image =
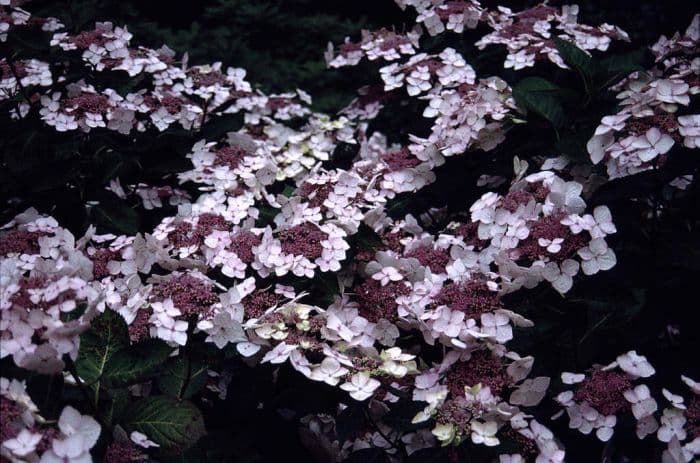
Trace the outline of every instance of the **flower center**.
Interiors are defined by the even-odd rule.
[[[406,295],[411,292],[408,284],[404,281],[391,282],[383,286],[379,281],[372,279],[367,279],[355,289],[359,304],[359,311],[362,316],[372,322],[376,322],[382,319],[391,320],[395,320],[397,316],[396,310],[398,306],[396,302],[396,298]]]
[[[433,273],[444,273],[450,258],[448,254],[443,249],[436,249],[431,245],[424,245],[416,248],[407,253],[405,257],[416,258],[421,264],[421,265],[429,267]]]
[[[232,237],[232,241],[230,247],[232,251],[236,254],[241,261],[247,264],[252,263],[255,258],[253,252],[253,248],[261,243],[261,239],[249,231],[245,230],[241,230]]]
[[[328,236],[314,225],[307,222],[290,228],[279,233],[278,238],[281,243],[282,252],[286,254],[301,255],[311,260],[321,257],[323,248],[321,242]]]
[[[624,391],[628,390],[632,388],[631,382],[625,374],[617,371],[605,371],[597,370],[581,383],[574,395],[575,400],[580,401],[585,401],[599,412],[605,416],[613,415],[622,410],[629,409],[630,405],[623,395]]]
[[[382,160],[386,163],[390,172],[392,172],[415,167],[420,164],[420,160],[412,156],[410,152],[406,147],[399,150],[387,153],[382,156]]]
[[[101,279],[109,276],[109,271],[107,267],[108,261],[117,260],[120,256],[120,252],[106,248],[102,248],[96,250],[92,256],[88,256],[93,263],[93,274],[95,279]]]
[[[451,393],[453,398],[459,397],[463,397],[465,393],[464,387],[472,387],[480,383],[483,386],[488,386],[494,396],[501,394],[503,390],[511,385],[512,381],[506,372],[506,368],[500,357],[496,357],[486,350],[474,351],[469,361],[459,362],[453,366],[446,376],[446,383]]]
[[[88,49],[92,44],[96,45],[100,47],[106,43],[107,39],[104,37],[102,32],[97,30],[90,31],[84,31],[73,37],[69,40],[80,49]]]
[[[100,114],[104,114],[109,108],[109,100],[106,96],[90,93],[85,93],[83,94],[68,100],[68,107],[72,111],[80,116],[84,115],[85,113]]]
[[[283,296],[267,290],[257,290],[242,299],[241,303],[247,316],[250,318],[259,318],[270,308],[277,305],[284,300]]]
[[[155,285],[152,293],[155,300],[160,301],[164,300],[168,298],[172,299],[174,306],[181,311],[183,320],[187,318],[191,315],[199,315],[203,317],[210,315],[211,309],[211,305],[218,301],[218,297],[213,291],[211,285],[193,276],[185,274],[172,277]]]
[[[249,153],[243,149],[237,146],[231,147],[226,146],[217,150],[214,161],[214,166],[225,166],[232,170],[236,169],[240,163]]]
[[[476,319],[480,318],[481,314],[491,312],[503,308],[498,293],[489,289],[485,282],[477,280],[473,280],[463,283],[451,283],[443,287],[435,298],[434,303],[435,306],[446,305],[452,310],[457,310],[465,313],[467,318]]]
[[[28,254],[37,254],[39,251],[38,238],[47,234],[46,233],[39,231],[16,230],[16,229],[0,235],[0,255],[6,255],[11,253]]]

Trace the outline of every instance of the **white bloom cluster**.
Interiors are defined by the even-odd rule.
[[[516,13],[506,7],[499,7],[494,11],[490,12],[486,20],[495,31],[475,42],[478,48],[483,49],[490,45],[501,44],[507,47],[508,53],[503,67],[516,70],[534,66],[536,60],[545,59],[562,68],[567,68],[553,40],[554,37],[572,43],[582,50],[607,50],[612,40],[629,40],[628,35],[618,27],[606,24],[595,27],[577,23],[578,5],[564,6],[560,9],[549,6],[545,3]]]
[[[340,67],[358,64],[362,58],[366,57],[370,60],[383,59],[389,61],[399,59],[401,55],[414,55],[418,47],[418,42],[421,35],[421,28],[417,27],[405,34],[401,34],[385,29],[374,31],[363,30],[360,42],[352,42],[348,36],[336,55],[333,45],[329,42],[325,57],[326,61],[330,67]]]
[[[604,442],[611,439],[619,416],[628,413],[636,420],[636,435],[640,440],[654,434],[661,443],[668,444],[663,456],[663,462],[687,463],[700,453],[700,438],[688,434],[685,427],[688,420],[697,421],[697,411],[689,412],[683,396],[674,394],[665,388],[661,391],[663,396],[670,404],[659,417],[659,405],[648,386],[638,381],[651,377],[657,372],[646,358],[635,351],[630,351],[617,357],[615,361],[608,365],[595,368],[588,374],[562,373],[561,380],[566,385],[575,385],[575,390],[566,390],[557,396],[556,401],[565,408],[554,417],[560,416],[565,410],[569,418],[569,428],[578,430],[585,435],[595,430],[597,438]],[[685,376],[681,378],[692,391],[691,407],[697,407],[699,390],[693,388],[696,383]]]
[[[47,374],[61,371],[64,367],[63,357],[66,353],[74,359],[78,352],[80,333],[89,327],[89,322],[96,314],[104,296],[89,284],[92,272],[92,263],[76,246],[75,239],[69,231],[60,227],[52,218],[40,217],[36,211],[31,209],[16,218],[2,230],[2,262],[0,266],[1,295],[0,308],[2,315],[0,322],[1,341],[0,348],[0,358],[11,356],[18,366]],[[70,321],[63,316],[72,312],[79,315]]]
[[[46,420],[38,414],[38,409],[27,393],[25,383],[2,377],[0,381],[0,401],[3,401],[3,438],[0,444],[0,455],[9,461],[40,461],[50,463],[64,462],[87,463],[92,462],[90,451],[96,444],[101,432],[101,426],[94,418],[81,414],[71,406],[64,407],[55,426],[38,427],[39,423],[43,424]]]
[[[53,82],[52,75],[48,63],[35,59],[24,60],[9,62],[6,57],[0,60],[0,102],[5,100],[20,92],[21,87],[39,86],[44,87],[50,86]]]
[[[474,0],[460,1],[446,1],[396,0],[396,3],[404,10],[408,5],[415,9],[418,14],[416,22],[423,25],[431,36],[439,34],[446,30],[450,30],[456,33],[462,33],[465,28],[470,29],[476,28],[480,20],[484,20],[485,10],[478,1]]]
[[[688,148],[698,148],[700,141],[700,114],[682,114],[693,98],[700,93],[698,82],[700,67],[693,55],[700,38],[699,28],[700,15],[695,15],[691,24],[683,36],[679,34],[669,40],[664,37],[651,48],[656,58],[656,67],[644,73],[636,73],[623,82],[617,97],[620,101],[619,113],[603,117],[593,136],[586,145],[593,163],[604,161],[610,178],[623,177],[650,169],[655,165],[663,164],[671,148],[678,143]],[[666,55],[672,49],[677,56],[667,60]]]

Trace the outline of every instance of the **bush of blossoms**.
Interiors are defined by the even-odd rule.
[[[671,148],[677,143],[689,148],[698,148],[700,141],[700,116],[686,112],[693,98],[700,93],[700,85],[697,78],[697,70],[700,63],[695,53],[700,35],[700,18],[697,14],[683,35],[677,34],[669,40],[663,36],[651,48],[654,58],[654,67],[648,70],[635,73],[617,86],[620,110],[615,114],[604,117],[586,146],[594,164],[604,160],[609,178],[619,178],[647,170],[664,163]]]
[[[29,188],[14,181],[0,234],[0,362],[0,459],[13,462],[168,461],[178,458],[224,461],[242,457],[230,437],[270,431],[236,419],[237,414],[274,410],[266,419],[291,421],[310,460],[537,462],[632,461],[639,447],[617,436],[642,440],[642,451],[665,463],[688,463],[700,454],[700,386],[691,378],[697,371],[656,372],[647,343],[622,342],[620,351],[586,355],[581,347],[589,338],[604,342],[612,312],[590,322],[563,310],[573,304],[614,305],[585,292],[616,273],[640,224],[615,218],[633,208],[658,231],[694,190],[698,161],[685,151],[699,147],[698,80],[698,15],[685,33],[662,39],[650,49],[653,63],[644,63],[643,53],[598,56],[628,35],[613,25],[589,26],[577,22],[578,7],[540,5],[518,12],[502,7],[490,9],[474,1],[396,1],[416,11],[415,24],[406,34],[384,28],[325,51],[329,67],[373,65],[377,79],[335,115],[317,113],[304,90],[268,95],[246,82],[244,70],[221,65],[191,65],[168,48],[134,46],[128,29],[105,21],[86,31],[68,31],[57,19],[35,17],[13,0],[0,1],[0,41],[18,49],[0,60],[3,123],[32,133],[27,143],[11,138],[2,146],[9,171],[26,174],[63,166],[48,183]],[[506,57],[495,61],[509,79],[489,74],[466,57],[492,45]],[[552,340],[550,327],[578,337],[573,361],[542,345]],[[33,153],[37,141],[52,140],[46,165],[23,165],[16,153]],[[297,379],[303,377],[316,405],[303,408],[299,392],[287,403],[281,398]],[[619,178],[653,170],[656,192]],[[532,67],[551,73],[552,65],[562,76],[558,82],[513,72]],[[421,52],[422,32],[438,38],[441,49]],[[682,326],[662,325],[664,339],[681,339]],[[472,46],[451,45],[444,30],[464,35]],[[576,91],[585,92],[580,110],[566,112]],[[642,317],[640,309],[624,307],[626,321]],[[399,121],[401,131],[382,130],[387,118]],[[580,444],[580,435],[593,434],[601,445]],[[73,208],[51,207],[69,197]],[[547,318],[535,306],[563,316]],[[618,94],[619,106],[610,105],[609,94]],[[264,395],[270,383],[281,395]],[[43,44],[50,52],[32,55]]]

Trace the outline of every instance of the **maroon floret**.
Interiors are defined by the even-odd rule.
[[[626,374],[616,371],[608,371],[596,370],[580,384],[574,395],[575,401],[586,402],[604,416],[614,415],[620,411],[628,409],[631,404],[624,398],[623,392],[632,388],[632,384]]]

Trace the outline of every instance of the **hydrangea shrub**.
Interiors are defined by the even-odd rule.
[[[359,88],[357,98],[334,114],[319,113],[303,89],[267,95],[246,81],[245,70],[220,64],[193,65],[169,49],[138,46],[126,27],[102,21],[89,30],[69,31],[56,19],[35,17],[16,0],[0,0],[0,109],[4,126],[17,134],[2,141],[6,221],[0,230],[0,359],[0,456],[11,462],[170,461],[181,455],[193,460],[232,461],[228,437],[237,430],[217,429],[218,413],[241,393],[241,383],[261,381],[283,389],[287,380],[320,395],[305,412],[263,401],[256,405],[292,422],[306,448],[319,461],[474,461],[555,463],[584,460],[567,443],[581,434],[604,445],[601,461],[630,461],[638,439],[652,461],[688,463],[700,455],[700,389],[694,371],[674,371],[675,384],[658,383],[650,355],[631,344],[627,351],[606,352],[602,363],[558,358],[550,350],[545,312],[553,301],[596,300],[594,295],[575,291],[580,283],[594,289],[618,263],[625,241],[614,238],[634,222],[617,220],[615,211],[630,207],[653,229],[697,188],[700,74],[700,16],[695,15],[685,32],[662,38],[647,50],[611,52],[628,35],[616,26],[579,24],[577,7],[540,5],[519,12],[469,1],[397,0],[398,6],[414,12],[415,23],[404,30],[365,31],[325,50],[328,67],[367,66],[377,73],[374,85]],[[615,315],[608,314],[584,326],[579,345]],[[580,320],[573,314],[559,325],[575,331]],[[678,327],[657,327],[673,337]]]

